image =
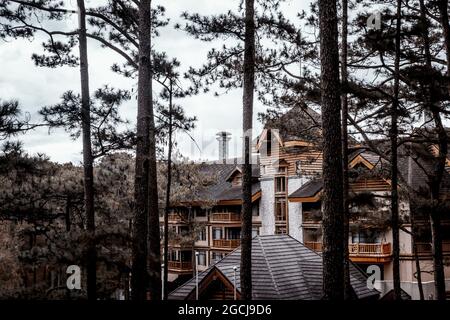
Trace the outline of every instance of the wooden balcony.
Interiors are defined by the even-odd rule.
[[[349,243],[349,253],[350,259],[354,262],[378,262],[382,263],[390,260],[392,252],[391,247],[391,243]],[[317,252],[322,252],[322,242],[308,242],[304,242],[305,246]]]
[[[182,215],[175,213],[169,213],[168,216],[168,221],[172,223],[181,222],[185,220],[183,218]]]
[[[416,242],[418,256],[419,255],[431,255],[432,253],[432,244],[430,243],[422,242],[418,242],[417,244]],[[442,244],[442,252],[445,254],[450,254],[450,241],[443,241]]]
[[[241,215],[237,213],[233,213],[230,212],[226,213],[213,213],[211,216],[211,222],[220,223],[228,223],[232,222],[232,223],[241,221]]]
[[[314,211],[305,211],[302,213],[303,219],[303,223],[306,224],[320,224],[322,219],[321,214]]]
[[[168,269],[172,271],[181,272],[192,272],[192,262],[190,261],[168,261]]]
[[[220,239],[216,240],[213,240],[213,247],[222,249],[226,249],[231,250],[237,248],[240,244],[240,240],[238,239]]]

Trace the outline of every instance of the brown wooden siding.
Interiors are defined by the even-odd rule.
[[[376,191],[389,191],[390,189],[390,185],[384,180],[380,178],[372,178],[368,179],[361,179],[361,180],[350,183],[350,187],[353,192]]]
[[[272,176],[276,174],[275,168],[271,165],[277,161],[284,160],[288,166],[287,172],[289,176],[297,175],[296,170],[296,162],[300,159],[302,173],[308,175],[321,173],[322,167],[322,152],[308,147],[300,147],[284,148],[274,147],[275,151],[269,156],[261,156],[260,163],[265,166],[265,172],[261,172],[262,178]]]

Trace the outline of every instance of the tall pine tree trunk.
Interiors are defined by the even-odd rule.
[[[163,280],[164,286],[164,300],[167,300],[168,294],[168,237],[168,218],[170,207],[170,198],[172,175],[172,136],[173,132],[172,121],[172,94],[173,90],[172,79],[170,79],[169,96],[169,121],[168,144],[167,167],[167,174],[166,197],[165,201],[164,224],[164,259],[163,257],[164,265],[164,276]]]
[[[243,103],[243,129],[244,135],[243,148],[244,156],[242,192],[243,194],[241,247],[241,264],[240,268],[241,288],[241,297],[245,300],[252,300],[251,253],[252,217],[252,204],[251,200],[252,174],[251,160],[252,148],[252,137],[251,132],[252,128],[253,108],[254,84],[255,56],[255,33],[254,10],[254,0],[245,0],[245,31],[244,66]]]
[[[433,177],[430,183],[431,191],[431,198],[432,208],[429,215],[431,228],[432,244],[432,250],[434,269],[434,278],[436,295],[437,299],[441,301],[446,300],[445,278],[443,258],[442,247],[442,240],[441,219],[439,210],[440,202],[440,191],[442,179],[444,174],[448,148],[448,139],[447,134],[442,122],[440,114],[437,107],[433,105],[432,113],[437,131],[439,152],[433,170]]]
[[[349,257],[349,249],[348,245],[349,229],[349,190],[348,149],[348,130],[347,126],[348,112],[348,96],[346,92],[348,81],[347,59],[348,45],[347,41],[348,35],[348,0],[342,0],[342,38],[341,61],[341,80],[343,89],[341,97],[342,111],[342,150],[343,172],[343,201],[344,235],[343,239],[344,253],[344,291],[345,299],[348,300],[352,298],[352,289],[350,281],[349,264],[350,266]]]
[[[150,278],[150,286],[151,298],[154,300],[161,300],[161,289],[162,285],[161,280],[161,243],[159,217],[157,173],[156,144],[156,131],[154,119],[152,92],[152,87],[153,69],[150,67],[150,75],[149,84],[150,98],[149,115],[148,119],[149,123],[149,190],[149,221],[148,226],[149,256],[149,266],[148,270]],[[151,1],[149,1],[149,8],[151,5]],[[150,29],[148,31],[150,34]]]
[[[394,83],[394,101],[392,102],[390,139],[391,149],[391,216],[393,244],[393,276],[394,298],[396,300],[401,300],[400,269],[400,254],[399,231],[399,217],[398,194],[398,155],[397,150],[398,128],[397,124],[398,120],[399,94],[400,52],[400,42],[401,38],[400,34],[401,30],[401,0],[397,0],[397,14],[395,42]]]
[[[93,161],[91,135],[90,101],[89,84],[88,62],[87,49],[86,24],[86,14],[84,0],[77,0],[79,21],[79,43],[80,65],[81,87],[81,96],[82,132],[83,154],[84,182],[84,190],[85,212],[87,224],[88,239],[88,244],[86,260],[87,280],[87,295],[89,300],[96,300],[96,263],[97,257],[96,253],[95,232],[94,188],[93,173]]]
[[[135,209],[133,222],[132,239],[132,266],[131,289],[131,296],[132,300],[145,300],[148,281],[147,270],[147,259],[148,247],[147,243],[148,233],[149,180],[150,128],[150,110],[152,106],[151,75],[151,37],[150,32],[151,28],[150,13],[151,0],[141,0],[139,6],[139,58],[138,91],[137,130],[137,140],[135,166]]]
[[[342,159],[340,99],[339,63],[337,16],[336,0],[319,0],[320,38],[321,84],[322,123],[323,145],[323,194],[322,198],[323,208],[323,298],[330,300],[342,300],[344,296],[344,274],[343,259],[344,255],[343,240],[344,236],[343,213],[343,195]]]
[[[437,211],[439,204],[440,187],[445,168],[448,146],[448,139],[446,131],[442,123],[440,112],[434,101],[430,91],[426,94],[426,107],[433,117],[435,126],[438,136],[438,141],[439,153],[434,165],[431,181],[429,181],[430,193],[430,199],[432,206],[431,211],[429,215],[432,241],[432,250],[434,273],[435,293],[438,300],[446,300],[445,278],[443,262],[441,228],[440,217]],[[425,26],[423,31],[424,49],[427,68],[432,69],[432,57],[431,57],[428,23],[426,16],[426,8],[423,0],[420,0],[420,7],[422,23]],[[447,52],[447,64],[450,71],[450,46],[446,45],[450,42],[445,33],[446,28],[448,32],[448,20],[447,5],[439,2],[439,7],[441,18],[441,22],[447,20],[447,27],[443,22],[444,40]]]

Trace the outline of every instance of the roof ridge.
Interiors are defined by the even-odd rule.
[[[178,287],[168,293],[168,295],[170,295],[176,292],[181,290],[182,288],[186,287],[191,284],[194,280],[194,278],[192,278],[190,279]],[[199,276],[202,276],[203,274],[207,274],[205,276],[210,273],[213,269],[215,265],[210,265],[208,268],[203,271],[199,272]],[[195,289],[195,285],[194,284],[194,288],[189,291],[189,295]]]
[[[264,259],[268,268],[268,271],[270,275],[275,289],[278,297],[280,296],[280,292],[278,288],[277,283],[275,280],[272,270],[271,266],[266,256],[265,250],[260,237],[257,238],[257,239],[262,250]]]

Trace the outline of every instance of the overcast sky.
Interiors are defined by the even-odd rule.
[[[0,59],[1,63],[0,82],[0,96],[1,100],[18,99],[24,112],[30,113],[32,122],[42,121],[36,113],[41,107],[57,103],[62,93],[68,90],[79,92],[79,68],[66,68],[49,69],[36,67],[31,59],[32,53],[42,51],[40,44],[46,39],[43,35],[38,35],[34,41],[16,40],[5,42],[0,41]],[[239,140],[242,124],[242,89],[217,97],[211,93],[203,94],[180,101],[188,115],[198,117],[197,127],[192,134],[200,148],[201,153],[186,135],[178,133],[179,148],[184,155],[192,159],[214,159],[218,157],[217,143],[214,134],[224,130],[232,133],[230,156],[238,155],[240,148]],[[183,11],[194,12],[202,14],[215,14],[237,9],[240,0],[154,0],[153,4],[163,4],[171,21],[168,26],[161,30],[161,36],[154,40],[155,49],[165,51],[169,57],[176,57],[182,64],[181,70],[185,70],[190,66],[200,66],[205,60],[207,51],[213,47],[219,47],[221,43],[204,43],[189,36],[182,31],[175,30],[173,26],[175,22],[184,22],[179,17]],[[47,154],[54,161],[79,163],[81,159],[81,141],[71,141],[69,136],[62,130],[50,130],[41,128],[18,138],[24,142],[26,150],[31,153],[41,152]],[[99,46],[95,41],[88,41],[89,59],[90,85],[91,91],[107,84],[116,88],[131,89],[136,87],[135,82],[111,72],[110,68],[113,62],[123,62],[116,54]],[[294,19],[297,12],[303,9],[308,9],[310,1],[288,0],[284,7],[287,16]],[[122,114],[134,124],[136,115],[136,101],[135,97],[121,108]],[[266,109],[256,100],[254,124],[256,130],[260,130],[262,126],[256,119],[256,114]],[[87,8],[94,0],[87,1]],[[76,20],[73,20],[73,28],[76,28]]]

